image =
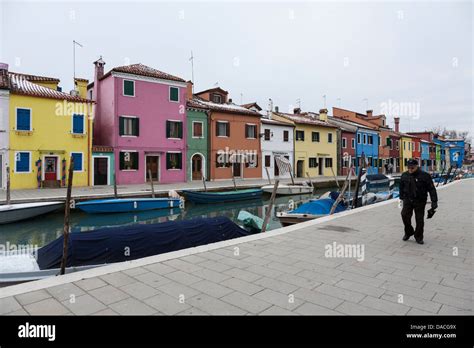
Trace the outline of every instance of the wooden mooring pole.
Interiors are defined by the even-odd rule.
[[[269,186],[270,185],[272,184],[268,169],[269,168],[265,167],[266,174],[269,182]]]
[[[71,197],[73,179],[74,165],[74,160],[73,156],[71,156],[68,176],[68,180],[67,193],[65,205],[65,212],[63,232],[63,253],[61,263],[60,274],[64,276],[67,263],[68,249],[68,245],[70,225],[70,219]]]
[[[117,187],[116,175],[115,172],[113,176],[114,182],[114,197],[117,199],[118,198]]]
[[[10,205],[11,201],[11,197],[10,176],[10,168],[8,165],[6,168],[6,205]]]
[[[279,180],[276,180],[274,186],[271,197],[267,212],[266,213],[262,228],[261,232],[265,232],[267,227],[268,222],[270,218],[274,203],[276,196],[277,189],[279,184]]]
[[[148,174],[150,181],[152,194],[152,198],[155,198],[154,184],[153,181],[151,170],[148,170]]]
[[[206,181],[205,177],[202,171],[201,170],[202,182],[204,187],[204,191],[207,192]]]

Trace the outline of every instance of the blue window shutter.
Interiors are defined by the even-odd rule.
[[[17,109],[17,130],[24,130],[29,131],[30,129],[30,122],[31,114],[30,110],[26,109]]]
[[[83,164],[82,153],[73,153],[72,156],[74,160],[74,171],[81,171],[84,169],[82,168]]]
[[[19,155],[19,157],[16,162],[16,171],[19,172],[27,172],[29,171],[30,153],[26,152],[20,152]]]
[[[73,133],[78,134],[83,134],[84,132],[84,117],[83,115],[75,114],[73,116]]]

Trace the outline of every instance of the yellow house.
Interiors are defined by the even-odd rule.
[[[308,112],[302,113],[299,108],[295,108],[293,114],[288,113],[274,112],[272,117],[277,120],[290,121],[295,126],[294,131],[294,165],[296,177],[306,177],[308,173],[311,177],[318,176],[332,176],[338,172],[337,149],[337,128],[327,122],[327,109],[322,109],[319,114]]]
[[[407,161],[412,158],[413,151],[414,147],[414,143],[412,137],[406,134],[401,134],[400,137],[400,171],[403,172],[407,170]]]
[[[70,94],[62,92],[58,86],[60,80],[47,77],[8,72],[10,93],[9,106],[9,164],[11,176],[11,189],[18,189],[52,187],[64,187],[67,183],[67,174],[71,157],[74,157],[74,167],[73,186],[86,186],[90,184],[90,162],[92,139],[92,101],[86,99],[86,92],[87,80],[76,79],[76,91]]]

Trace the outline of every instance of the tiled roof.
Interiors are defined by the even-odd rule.
[[[245,115],[256,116],[261,117],[261,114],[252,110],[247,109],[243,107],[232,103],[228,103],[220,104],[208,101],[195,95],[193,98],[192,102],[195,107],[220,112]]]
[[[261,120],[262,123],[267,124],[278,125],[290,127],[294,127],[294,125],[290,123],[284,122],[279,120],[269,119],[265,117],[262,117]]]
[[[10,87],[9,79],[8,75],[8,71],[6,69],[2,69],[1,71],[0,69],[0,89],[9,89]]]
[[[32,75],[19,74],[10,72],[9,75],[9,81],[11,93],[26,95],[37,97],[65,100],[76,102],[91,102],[93,101],[82,98],[78,96],[73,96],[69,94],[39,85],[30,81],[60,81],[56,79],[46,80],[39,76],[35,77]]]
[[[253,107],[257,108],[259,112],[260,111],[263,109],[255,102],[251,103],[249,103],[241,105],[243,107],[249,109]]]
[[[135,64],[124,66],[116,67],[111,70],[100,78],[103,79],[108,76],[113,72],[117,72],[136,75],[149,77],[162,79],[181,82],[185,82],[185,80],[181,78],[161,71],[150,67],[140,63]]]
[[[193,99],[189,100],[187,100],[186,105],[189,108],[191,108],[203,110],[207,111],[208,109],[209,108],[205,106],[199,102],[200,101],[195,98],[197,97],[193,97]]]
[[[21,77],[31,82],[55,82],[59,83],[61,81],[57,78],[35,75],[28,74],[18,73],[10,71],[10,74],[13,74]]]
[[[275,114],[285,118],[296,123],[303,124],[307,124],[325,127],[334,128],[338,128],[338,127],[330,124],[330,123],[319,120],[319,114],[311,112],[306,112],[298,114],[294,114],[278,112],[279,113],[275,112]]]

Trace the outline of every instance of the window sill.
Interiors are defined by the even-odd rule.
[[[127,172],[135,172],[139,170],[137,169],[119,169],[120,171]]]
[[[33,131],[31,130],[15,130],[16,135],[29,136],[33,134]]]
[[[171,168],[166,170],[170,171],[180,171],[183,169],[177,169],[176,169]]]
[[[84,133],[71,133],[72,137],[77,138],[84,138],[88,135]]]
[[[230,137],[226,136],[219,135],[216,137],[223,138],[228,138]]]
[[[171,137],[166,139],[170,140],[184,140],[182,138],[178,138]]]
[[[192,139],[204,139],[204,137],[202,136],[192,136]]]
[[[136,138],[139,136],[133,135],[120,135],[120,137],[125,138]]]

